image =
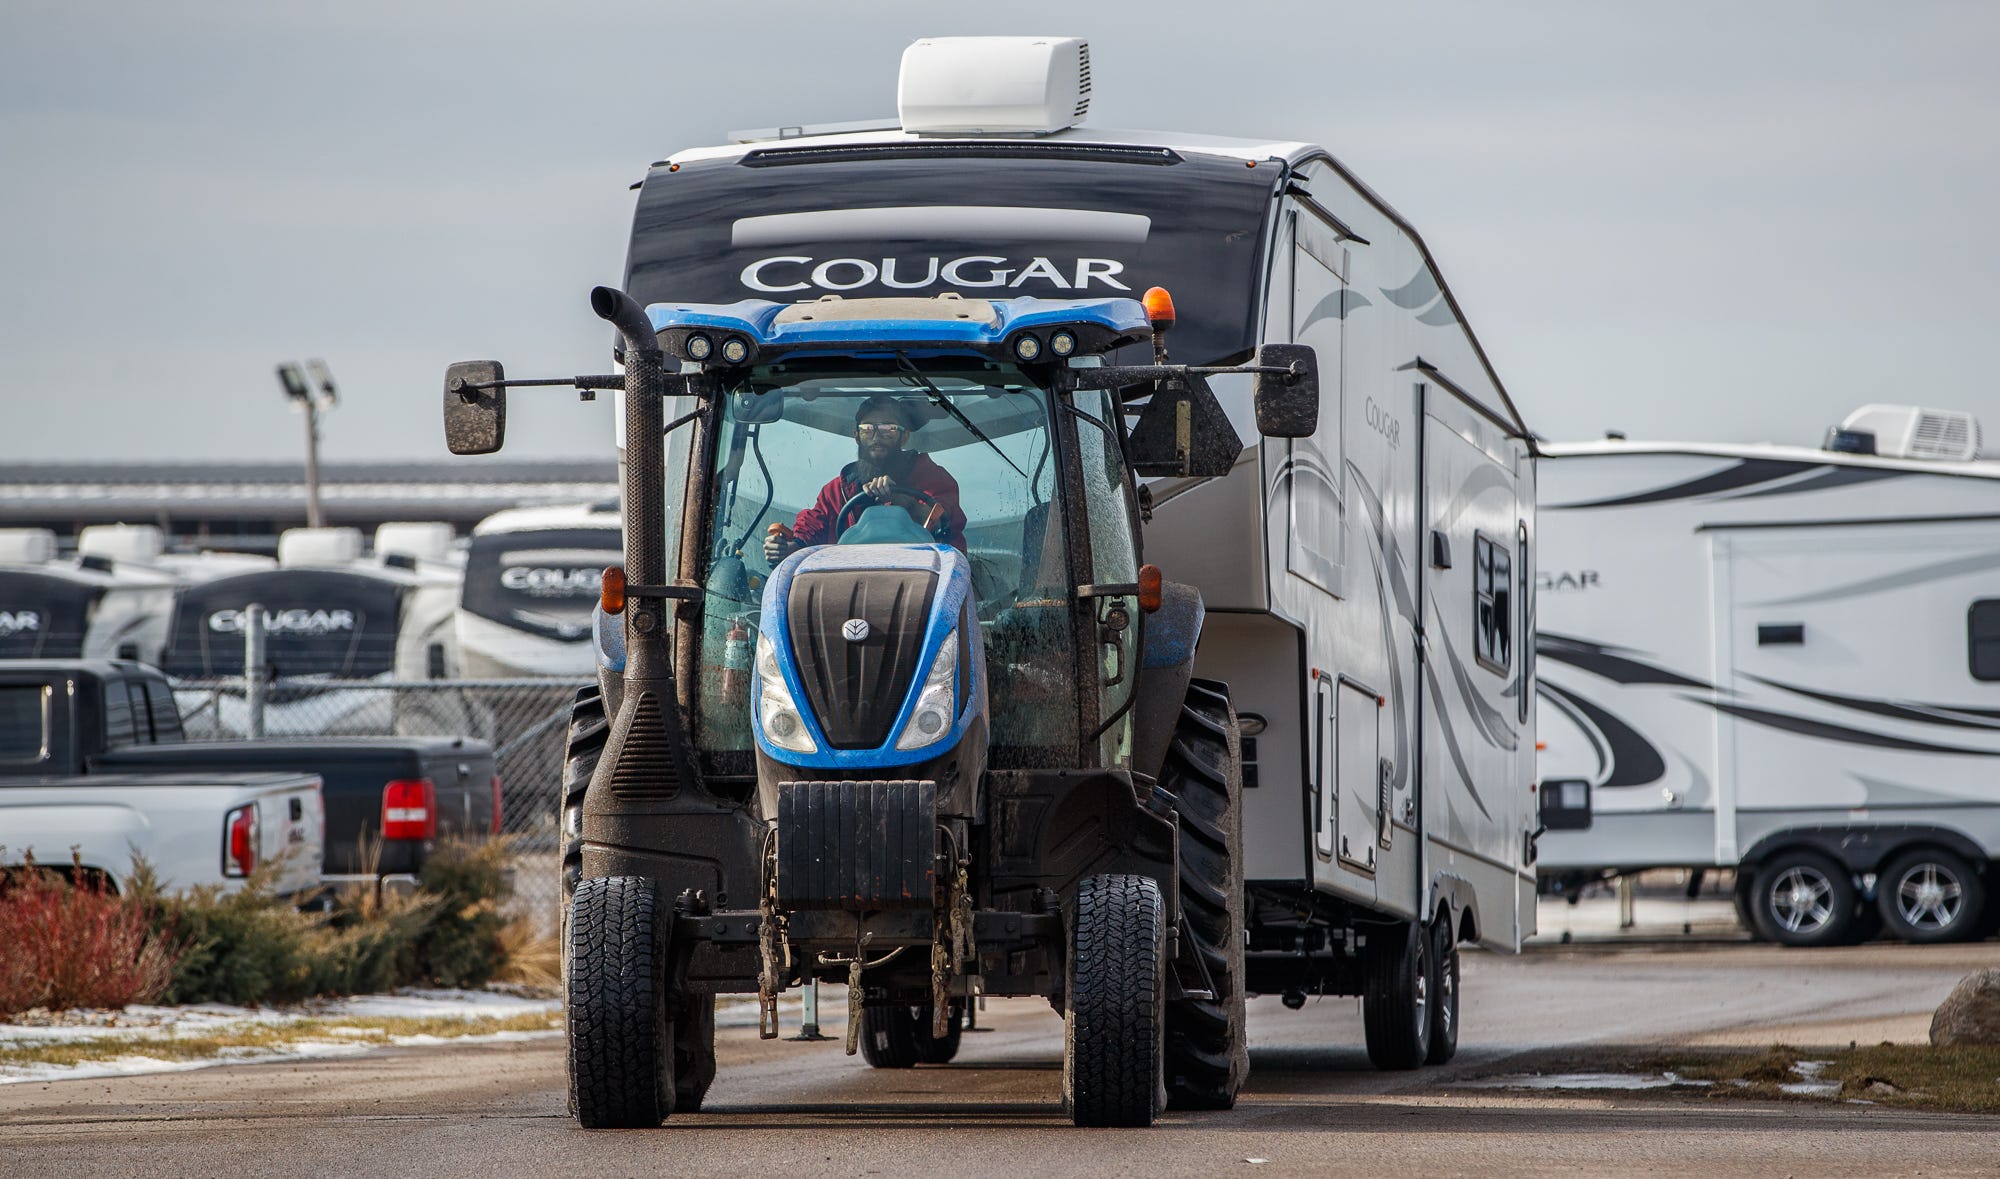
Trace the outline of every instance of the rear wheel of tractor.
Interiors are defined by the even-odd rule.
[[[560,912],[567,919],[571,900],[581,876],[582,846],[581,820],[585,793],[606,746],[610,729],[599,687],[592,685],[578,690],[571,708],[565,747],[565,758],[558,815]]]
[[[1379,1070],[1406,1070],[1420,1067],[1429,1055],[1432,1024],[1432,987],[1434,972],[1431,962],[1431,939],[1419,924],[1404,922],[1371,937],[1363,1006],[1364,1027],[1368,1057]]]
[[[673,1075],[675,1098],[672,1110],[677,1113],[691,1113],[699,1111],[716,1074],[715,1035],[715,997],[708,994],[692,994],[687,997],[680,1016],[673,1023],[674,1066]]]
[[[1194,952],[1204,965],[1216,995],[1213,999],[1184,998],[1170,1001],[1166,1013],[1166,1068],[1169,1106],[1184,1109],[1231,1109],[1248,1071],[1244,979],[1240,734],[1226,684],[1196,679],[1191,684],[1158,784],[1175,797],[1180,821],[1180,897]]]
[[[1066,1045],[1063,1088],[1065,1104],[1077,1126],[1149,1126],[1164,1104],[1164,903],[1156,881],[1137,875],[1100,875],[1087,877],[1079,884],[1071,934],[1066,990]]]
[[[931,1034],[933,1005],[929,1002],[917,1004],[902,1003],[864,1008],[860,1040],[863,1057],[870,1066],[880,1069],[907,1069],[919,1064],[942,1064],[954,1059],[962,1038],[963,1000],[951,1000],[946,1037],[936,1038]]]
[[[1430,1031],[1425,1063],[1435,1065],[1447,1064],[1455,1055],[1458,1041],[1460,1012],[1460,962],[1456,935],[1447,908],[1433,923],[1429,934],[1432,972]]]
[[[1912,943],[1939,943],[1965,940],[1981,928],[1986,903],[1984,883],[1965,859],[1942,849],[1923,847],[1897,855],[1878,876],[1877,893],[1881,919],[1893,937]]]
[[[1752,916],[1760,932],[1770,940],[1791,947],[1816,947],[1840,945],[1846,940],[1854,922],[1856,891],[1849,872],[1825,855],[1806,849],[1794,849],[1773,855],[1758,869],[1752,891]]]
[[[656,912],[654,882],[638,877],[608,877],[583,881],[576,888],[567,930],[566,1015],[570,1104],[584,1128],[644,1128],[658,1125],[674,1109],[673,1030],[666,1016],[663,971],[667,955],[666,924]]]

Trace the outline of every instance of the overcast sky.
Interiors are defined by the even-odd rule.
[[[1084,35],[1093,43],[1093,124],[1320,141],[1420,228],[1530,426],[1551,439],[1593,438],[1609,426],[1637,436],[1817,443],[1830,423],[1869,400],[1971,409],[2000,431],[1993,339],[2000,306],[2000,5],[1980,3],[1299,3],[1008,4],[808,3],[542,4],[351,0],[330,4],[6,0],[0,37],[0,461],[293,458],[302,443],[271,372],[279,359],[325,356],[346,400],[324,423],[325,454],[339,460],[443,455],[438,404],[445,363],[496,355],[522,376],[601,370],[608,336],[584,305],[589,286],[621,278],[632,193],[648,162],[743,127],[893,116],[898,56],[917,36],[981,33]],[[520,458],[609,454],[608,409],[551,395],[514,402],[508,452]]]

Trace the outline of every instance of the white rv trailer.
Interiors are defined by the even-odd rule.
[[[1162,285],[1180,305],[1169,343],[1175,361],[1210,365],[1244,359],[1261,342],[1303,342],[1316,348],[1321,372],[1321,426],[1311,439],[1252,442],[1222,480],[1160,480],[1150,486],[1144,557],[1201,591],[1208,611],[1195,674],[1223,681],[1247,722],[1244,828],[1249,989],[1302,1004],[1309,993],[1368,993],[1370,1056],[1408,1062],[1410,1046],[1376,1014],[1432,992],[1456,1020],[1456,940],[1512,951],[1533,928],[1534,722],[1529,647],[1534,485],[1529,435],[1416,231],[1324,149],[1307,143],[1088,129],[1088,47],[1065,39],[967,38],[919,42],[905,58],[899,126],[681,151],[652,168],[639,193],[625,287],[641,304],[961,294],[969,298],[1130,296]],[[1020,562],[1023,527],[971,539],[973,564]],[[1248,377],[1214,382],[1240,437],[1255,439]],[[1455,1029],[1431,1024],[1414,1058],[1448,1058]],[[667,470],[685,470],[686,432],[670,435]],[[778,475],[773,520],[800,510]],[[764,572],[754,544],[742,559]],[[681,501],[669,490],[670,528]]]
[[[591,644],[591,607],[597,602],[603,569],[623,562],[622,531],[616,501],[596,504],[508,509],[487,518],[475,526],[466,551],[465,577],[453,628],[453,678],[562,677],[581,679],[596,673]]]
[[[167,551],[163,531],[153,524],[92,525],[80,531],[74,557],[59,557],[56,535],[47,529],[0,529],[0,658],[119,658],[158,664],[166,644],[176,593],[188,582],[272,564],[268,558],[234,554],[175,554]]]
[[[1870,406],[1834,431],[1833,445],[1881,452],[1850,453],[1795,447],[1610,442],[1545,446],[1540,478],[1538,685],[1546,814],[1552,830],[1539,840],[1541,873],[1563,884],[1658,866],[1738,868],[1738,903],[1759,933],[1787,944],[1827,944],[1870,934],[1878,916],[1897,937],[1923,941],[1959,939],[1980,928],[1992,861],[2000,852],[2000,462],[1975,461],[1977,430],[1964,415]]]
[[[447,644],[461,573],[453,558],[449,524],[382,524],[374,553],[364,553],[362,534],[355,528],[299,528],[281,533],[276,565],[230,571],[182,586],[160,666],[171,676],[185,680],[226,680],[243,675],[246,608],[254,602],[266,610],[265,649],[274,684],[264,714],[270,735],[381,734],[393,731],[396,709],[389,692],[368,687],[325,691],[316,686],[327,681],[423,679],[438,663],[436,652]],[[239,688],[183,700],[196,732],[203,736],[242,735],[248,728],[247,706]]]

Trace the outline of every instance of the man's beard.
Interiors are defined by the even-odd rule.
[[[916,461],[917,453],[900,449],[890,452],[879,465],[870,460],[866,446],[857,443],[857,460],[854,467],[854,481],[857,486],[862,486],[885,474],[895,483],[902,483]]]

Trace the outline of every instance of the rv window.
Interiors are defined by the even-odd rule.
[[[46,684],[0,687],[0,762],[19,764],[44,760],[48,754],[48,738],[50,689]]]
[[[1512,556],[1509,550],[1482,534],[1475,533],[1474,563],[1475,619],[1475,655],[1482,666],[1504,675],[1511,663],[1512,584]]]
[[[1973,601],[1969,610],[1969,659],[1971,676],[1980,681],[2000,681],[2000,598]]]

